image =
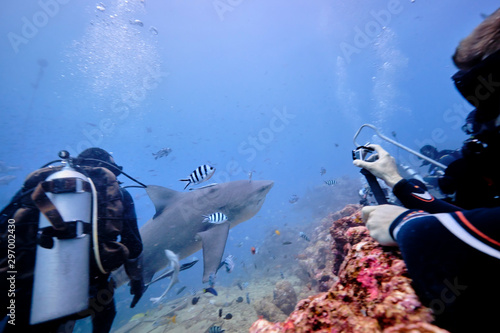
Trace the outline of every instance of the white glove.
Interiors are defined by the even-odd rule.
[[[371,236],[382,245],[387,246],[397,246],[398,244],[392,238],[389,232],[389,228],[391,224],[396,218],[408,209],[399,206],[391,205],[381,205],[379,206],[365,206],[362,210],[362,217]]]
[[[381,179],[392,189],[396,183],[403,179],[398,170],[397,165],[394,158],[386,151],[379,145],[372,144],[367,147],[374,148],[378,155],[378,159],[372,162],[359,160],[354,160],[353,164],[358,167],[363,168],[371,172],[375,176]]]

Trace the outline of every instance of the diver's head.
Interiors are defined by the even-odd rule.
[[[434,159],[437,157],[438,153],[438,152],[437,148],[431,145],[425,145],[420,149],[420,153],[423,155],[432,159]]]
[[[114,158],[108,152],[101,148],[93,147],[94,148],[89,148],[80,153],[77,158],[77,163],[82,166],[103,167],[111,171],[116,176],[120,175],[123,168],[115,163]]]
[[[453,77],[456,87],[464,98],[476,108],[475,120],[481,123],[485,123],[496,119],[500,113],[500,8],[484,20],[481,24],[476,27],[472,33],[460,42],[453,57],[453,61],[459,70]]]

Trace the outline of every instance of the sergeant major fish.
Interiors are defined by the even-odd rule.
[[[218,212],[215,212],[215,213],[208,215],[203,215],[204,219],[202,222],[206,222],[214,224],[220,224],[225,222],[228,220],[227,216],[222,213]]]
[[[326,183],[325,184],[329,186],[332,186],[338,184],[337,180],[328,180],[324,182]]]
[[[204,164],[200,166],[193,171],[187,179],[180,179],[180,181],[186,181],[188,182],[184,189],[185,189],[191,184],[199,184],[211,178],[215,171],[215,168],[209,165]]]
[[[220,264],[218,268],[219,269],[225,266],[227,273],[231,273],[233,270],[234,266],[234,262],[233,258],[235,258],[231,255],[228,255]]]
[[[301,232],[300,231],[299,236],[309,242],[310,240],[308,236],[303,232]]]

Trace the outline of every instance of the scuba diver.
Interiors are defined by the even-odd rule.
[[[406,208],[393,205],[365,206],[361,214],[371,235],[383,246],[399,246],[414,288],[422,303],[433,310],[436,325],[453,332],[485,332],[496,331],[498,307],[491,305],[491,300],[500,298],[500,288],[494,283],[485,283],[485,278],[498,276],[500,272],[500,219],[498,161],[500,150],[500,8],[481,23],[468,37],[461,41],[452,59],[459,70],[453,77],[457,90],[477,109],[470,116],[464,128],[471,131],[471,137],[464,142],[462,149],[463,157],[451,163],[446,169],[441,186],[442,190],[450,184],[450,191],[455,191],[457,206],[437,199],[430,195],[424,184],[415,180],[406,180],[399,175],[394,158],[379,146],[368,146],[377,152],[378,160],[373,162],[356,159],[353,163],[385,181]]]
[[[124,173],[109,153],[100,148],[88,148],[73,159],[66,151],[59,152],[63,166],[47,166],[61,160],[54,161],[28,175],[21,189],[0,214],[0,240],[2,255],[0,259],[0,284],[2,291],[15,289],[15,293],[1,299],[2,319],[0,332],[72,332],[76,320],[92,315],[93,332],[109,332],[116,313],[113,295],[115,286],[109,274],[123,264],[130,281],[130,292],[134,296],[130,306],[134,307],[145,290],[142,274],[142,241],[138,230],[136,214],[132,197],[120,184],[116,177],[122,173],[131,179],[137,181]],[[7,253],[7,244],[13,244],[9,235],[15,233],[15,262]],[[12,275],[16,280],[8,280]]]
[[[487,116],[482,111],[474,110],[468,115],[466,124],[461,128],[468,134],[472,136],[464,142],[462,149],[463,157],[451,163],[445,171],[443,176],[439,178],[438,182],[441,190],[444,194],[455,194],[453,202],[456,205],[465,209],[471,209],[481,207],[495,207],[500,206],[500,176],[497,163],[500,152],[500,121],[496,118],[491,118],[496,114],[491,110]],[[500,54],[497,53],[497,61],[500,62]]]
[[[456,150],[445,150],[439,151],[435,146],[429,145],[424,145],[420,150],[421,154],[430,158],[446,166],[447,166],[454,161],[462,157],[460,149]],[[430,164],[427,175],[423,177],[426,183],[434,187],[438,187],[438,179],[444,175],[444,170],[426,160],[424,160],[420,166],[421,167],[425,166]]]

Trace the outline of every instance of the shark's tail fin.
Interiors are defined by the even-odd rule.
[[[185,187],[184,190],[191,184],[191,180],[189,179],[181,179],[178,181],[184,181],[188,182]]]

